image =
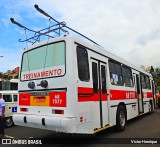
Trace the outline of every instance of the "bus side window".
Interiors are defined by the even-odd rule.
[[[140,88],[139,77],[140,76],[136,75],[136,79],[137,89],[137,93],[140,94]]]
[[[94,93],[98,93],[98,70],[97,63],[93,62],[92,63],[92,69],[93,83],[93,91]]]
[[[13,98],[14,102],[17,102],[17,95],[13,95]]]
[[[109,61],[109,65],[110,75],[110,81],[112,85],[118,85],[123,86],[123,82],[122,71],[120,63],[117,63],[113,61]]]
[[[146,85],[145,75],[143,74],[141,74],[141,81],[142,87],[143,89],[147,89],[147,83]]]
[[[83,81],[89,81],[90,77],[89,74],[89,70],[88,55],[87,50],[78,46],[77,49],[77,55],[78,69],[78,75],[80,80]]]
[[[3,95],[3,98],[5,102],[12,102],[12,96],[10,95]]]
[[[146,83],[147,89],[151,89],[151,85],[150,81],[149,76],[146,75]]]
[[[101,76],[102,80],[102,93],[106,93],[106,75],[105,66],[103,65],[101,65],[101,74],[102,78]]]
[[[123,66],[122,69],[123,76],[124,82],[126,87],[133,87],[134,86],[133,83],[133,79],[131,78],[133,78],[131,69],[127,67]]]

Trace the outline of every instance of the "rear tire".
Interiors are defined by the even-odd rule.
[[[116,130],[119,132],[124,131],[126,127],[126,120],[127,122],[126,112],[125,108],[121,105],[120,106],[119,105],[117,109],[116,120]]]
[[[5,124],[7,128],[12,127],[14,124],[12,118],[13,117],[9,117],[5,118]]]

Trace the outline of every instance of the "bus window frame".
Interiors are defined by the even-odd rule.
[[[31,49],[24,52],[23,52],[21,61],[21,65],[19,79],[21,82],[24,81],[30,81],[31,79],[28,80],[23,80],[21,79],[22,67],[23,60],[24,54],[28,52],[36,49],[44,46],[50,45],[55,43],[64,42],[64,47],[65,57],[64,55],[65,61],[64,59],[65,63],[65,70],[64,75],[52,77],[45,77],[46,80],[47,79],[60,77],[64,77],[66,74],[66,41],[64,40],[59,40],[61,41],[52,42],[47,44],[47,43],[36,47]],[[33,80],[37,80],[44,79],[45,78],[39,78],[37,79],[32,79]]]
[[[129,87],[133,88],[135,84],[134,82],[133,75],[131,67],[130,67],[123,65],[122,66],[122,70],[123,82],[125,87]],[[131,85],[128,86],[127,84],[126,86],[125,79],[126,78],[127,78],[131,80]],[[127,77],[124,73],[123,75],[123,70],[125,68],[127,73]],[[129,69],[130,74],[129,76],[128,71]]]
[[[78,77],[80,81],[85,82],[90,82],[90,77],[91,79],[90,74],[90,70],[89,61],[88,50],[84,47],[78,45],[77,47],[76,45],[76,56],[77,60],[76,58],[77,62],[77,67]],[[87,60],[88,74],[88,78],[89,79],[85,80],[80,79],[79,75],[79,71],[78,68],[79,70],[78,62],[78,58],[77,54],[78,56],[77,52],[78,48],[80,48],[86,51],[87,55]]]
[[[109,70],[110,80],[111,85],[122,86],[124,86],[124,81],[122,73],[122,67],[121,63],[114,60],[109,59],[108,66]],[[114,79],[110,77],[113,77],[113,75],[117,76],[119,80],[120,76],[122,79],[120,80],[122,80],[120,84],[117,84],[113,82],[111,82],[111,78],[114,82]],[[115,65],[120,65],[121,74],[120,75],[119,70],[117,73],[117,69]],[[110,67],[111,64],[109,63],[113,63],[114,67],[114,69],[112,66],[113,71],[111,70],[110,69],[111,65]]]

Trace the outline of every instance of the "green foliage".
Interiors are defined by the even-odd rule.
[[[18,75],[14,78],[17,79],[19,78],[19,75]]]
[[[11,74],[0,72],[0,78],[5,80],[9,80],[13,78],[18,79],[18,75],[17,74],[16,76],[14,72],[9,73]],[[14,74],[14,78],[12,75],[12,74]]]
[[[153,79],[156,85],[156,89],[160,91],[160,68],[155,68],[152,66],[149,67],[148,65],[147,69],[144,65],[141,65],[140,68],[149,73],[153,76]]]
[[[156,85],[156,90],[159,90],[160,92],[160,68],[156,68],[154,69],[151,65],[151,69],[150,72],[153,76],[154,81]]]
[[[154,69],[152,65],[151,67],[150,72],[152,75],[154,73]]]
[[[4,79],[8,79],[8,75],[3,75],[2,78]]]
[[[0,72],[0,78],[4,77],[3,76],[3,73]]]
[[[160,92],[160,86],[157,86],[156,89],[157,90]]]

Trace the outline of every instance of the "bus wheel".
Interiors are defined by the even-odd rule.
[[[13,122],[12,117],[8,117],[5,119],[5,123],[6,127],[10,127],[13,126],[14,123]]]
[[[123,106],[121,105],[119,106],[118,106],[116,118],[116,130],[120,132],[120,131],[124,131],[126,126],[126,112]]]

